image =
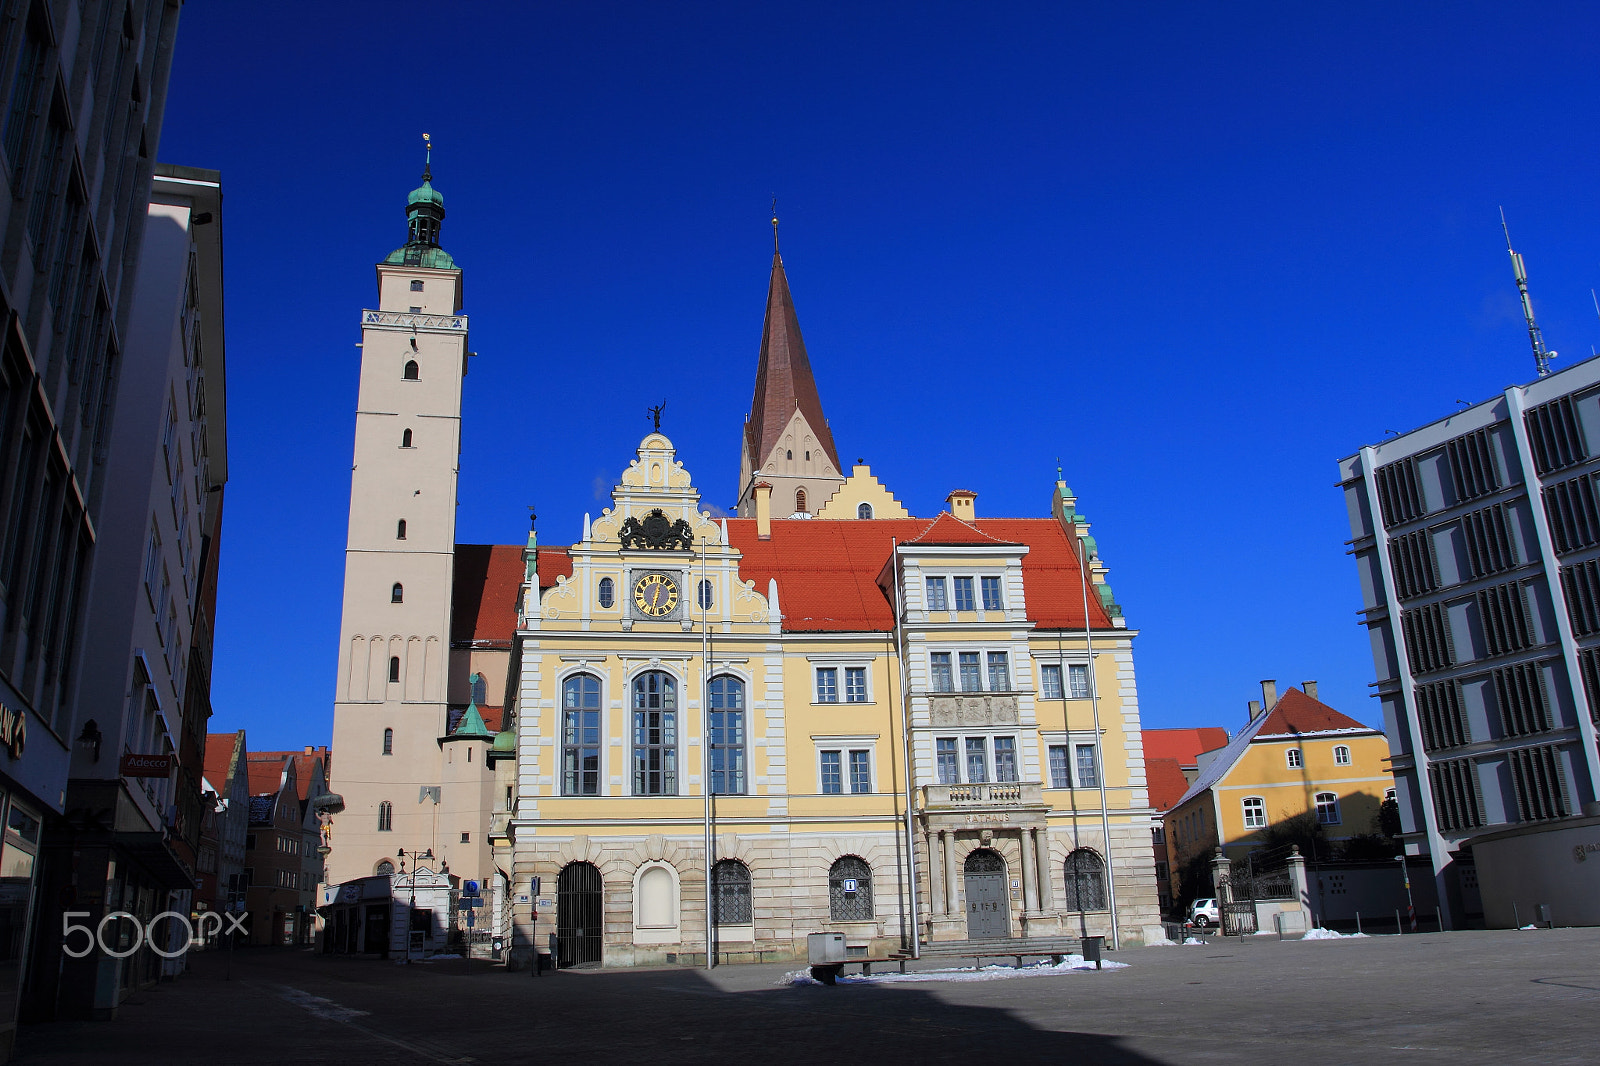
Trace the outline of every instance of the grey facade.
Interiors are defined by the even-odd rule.
[[[1600,796],[1600,750],[1595,742],[1600,700],[1600,359],[1591,359],[1349,456],[1339,463],[1363,600],[1362,622],[1369,630],[1385,727],[1391,746],[1401,817],[1410,851],[1429,855],[1447,920],[1457,927],[1481,921],[1483,909],[1468,841],[1490,829],[1580,817]]]

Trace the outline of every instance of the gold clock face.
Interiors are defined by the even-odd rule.
[[[661,573],[651,573],[643,576],[636,582],[633,595],[636,607],[643,614],[650,617],[663,617],[675,609],[679,601],[679,591],[676,583],[672,577]]]

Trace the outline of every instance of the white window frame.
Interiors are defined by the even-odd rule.
[[[1286,750],[1285,754],[1286,760],[1286,764],[1289,769],[1302,769],[1304,762],[1302,748],[1294,747]]]
[[[1333,753],[1334,763],[1338,766],[1348,766],[1352,764],[1352,753],[1349,746],[1343,744],[1334,746]]]
[[[1020,671],[1022,664],[1028,661],[1028,650],[1011,644],[970,644],[963,643],[927,647],[926,654],[926,693],[930,695],[951,696],[964,696],[1019,693],[1024,691]],[[990,688],[989,654],[1002,653],[1006,656],[1010,687],[1003,690]],[[961,671],[960,654],[977,654],[980,688],[964,690],[961,686]],[[934,664],[933,657],[936,653],[950,655],[951,687],[948,691],[934,689]]]
[[[554,740],[552,760],[551,796],[564,799],[593,799],[611,795],[609,790],[611,759],[610,731],[614,726],[610,672],[600,663],[585,661],[565,664],[555,677]],[[590,675],[599,681],[599,772],[596,794],[564,793],[564,722],[566,710],[564,704],[565,682],[579,675]],[[625,729],[622,748],[627,754],[624,763],[631,779],[632,756],[631,676],[624,689],[623,709]],[[631,780],[624,780],[624,793],[631,795]],[[680,761],[682,757],[682,747],[680,738]]]
[[[874,658],[857,655],[837,655],[819,654],[806,657],[811,670],[811,705],[816,706],[865,706],[875,703]],[[863,669],[866,683],[865,701],[852,701],[848,699],[846,670],[854,668]],[[836,669],[836,698],[831,701],[819,700],[818,671],[823,669]]]
[[[933,733],[931,751],[936,779],[938,774],[937,761],[938,754],[937,743],[939,739],[952,739],[956,740],[957,781],[936,783],[955,785],[986,783],[1012,784],[1027,780],[1025,773],[1025,761],[1024,730],[1018,726],[1000,726],[987,729],[958,729],[954,731],[937,730]],[[995,749],[994,742],[997,737],[1014,739],[1014,758],[1017,777],[1016,782],[999,782],[992,780],[995,769]],[[982,739],[984,743],[987,776],[984,782],[970,781],[967,760],[967,743],[969,739]]]
[[[1037,699],[1064,700],[1087,700],[1091,697],[1093,690],[1089,672],[1092,668],[1087,656],[1068,654],[1061,656],[1051,655],[1047,657],[1032,655],[1033,663],[1039,677],[1034,690]],[[1045,666],[1058,667],[1061,672],[1061,695],[1052,697],[1044,694],[1043,670]],[[1073,672],[1083,670],[1085,690],[1083,695],[1074,695],[1072,680]],[[1012,683],[1020,688],[1020,679],[1014,675]],[[1016,668],[1016,656],[1013,655],[1013,669]]]
[[[692,697],[683,672],[676,663],[650,661],[641,663],[628,671],[622,688],[623,736],[622,794],[636,799],[670,799],[691,797],[691,768],[686,760],[690,724],[696,724],[698,729],[703,729],[703,708],[700,693]],[[651,672],[661,672],[672,678],[677,692],[676,722],[675,729],[677,740],[675,744],[677,787],[672,793],[634,792],[634,760],[635,754],[633,689],[635,678]],[[607,762],[605,755],[610,746],[607,720],[603,713],[609,706],[607,686],[602,682],[602,736],[607,741],[602,747],[602,770]],[[690,698],[695,698],[696,708],[689,708]],[[698,776],[698,763],[693,772]]]
[[[1062,790],[1098,788],[1098,782],[1093,785],[1084,785],[1079,779],[1077,763],[1077,747],[1084,745],[1096,746],[1099,739],[1092,729],[1079,731],[1039,731],[1038,738],[1040,755],[1042,762],[1041,776],[1044,788]],[[1056,786],[1050,776],[1049,751],[1051,747],[1063,747],[1067,748],[1069,784],[1065,786]],[[1105,772],[1103,751],[1097,755],[1097,764],[1101,775]],[[1008,731],[1001,728],[1000,733],[1004,734]]]
[[[1260,829],[1266,827],[1267,821],[1264,797],[1255,796],[1241,798],[1241,807],[1244,829]],[[1259,820],[1253,820],[1253,814],[1259,816]]]
[[[815,735],[811,737],[814,749],[815,794],[821,796],[881,795],[881,779],[878,771],[877,746],[882,734],[856,734],[852,735]],[[867,750],[871,790],[866,793],[852,793],[850,786],[850,769],[849,752]],[[838,751],[840,755],[840,773],[841,791],[837,793],[823,793],[822,755],[823,751]]]
[[[1333,792],[1320,792],[1315,794],[1313,798],[1316,809],[1317,821],[1319,825],[1332,826],[1342,825],[1342,813],[1338,794]],[[1332,813],[1330,818],[1324,818],[1324,809]],[[1324,804],[1323,797],[1328,797],[1328,803]]]

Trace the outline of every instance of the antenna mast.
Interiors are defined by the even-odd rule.
[[[1528,287],[1526,270],[1521,255],[1513,250],[1502,206],[1500,210],[1503,228],[1525,319],[1539,377],[1547,376],[1551,373],[1550,362],[1558,353],[1548,350],[1542,338],[1542,333],[1535,319]]]

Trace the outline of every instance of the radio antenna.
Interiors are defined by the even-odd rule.
[[[1536,370],[1539,377],[1547,376],[1551,373],[1550,362],[1558,353],[1548,350],[1543,340],[1541,331],[1535,319],[1527,282],[1527,275],[1522,256],[1513,250],[1502,206],[1500,213],[1504,232],[1523,311],[1536,364]]]

